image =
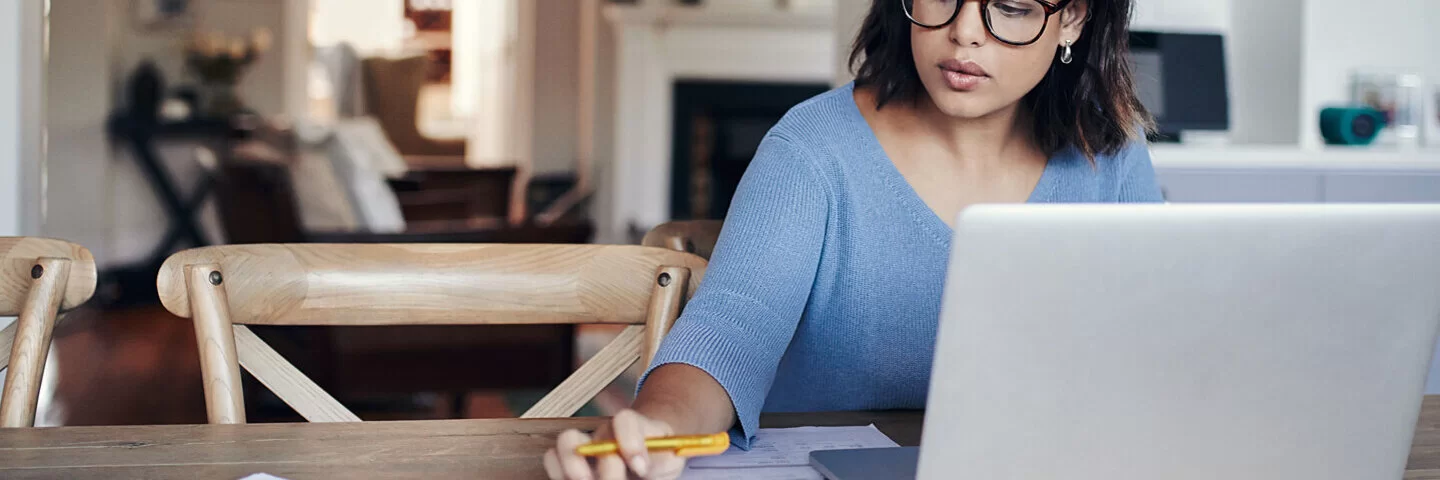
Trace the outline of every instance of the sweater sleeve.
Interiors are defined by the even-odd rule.
[[[730,433],[734,444],[746,449],[758,428],[758,420],[781,359],[796,330],[812,290],[827,228],[830,200],[827,183],[805,153],[789,141],[772,133],[762,141],[736,192],[702,284],[662,344],[638,388],[656,367],[673,363],[688,364],[707,372],[726,390],[734,406],[737,421]]]
[[[1157,182],[1156,176],[1148,146],[1144,141],[1136,141],[1127,146],[1122,152],[1124,170],[1121,174],[1118,202],[1123,203],[1156,203],[1164,201],[1162,192]]]

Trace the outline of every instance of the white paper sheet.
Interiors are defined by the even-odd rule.
[[[680,480],[824,480],[822,475],[810,466],[793,466],[791,467],[763,467],[733,468],[687,469]]]
[[[898,447],[896,443],[872,425],[864,427],[804,427],[784,429],[761,429],[752,443],[750,451],[742,451],[732,446],[726,453],[718,456],[691,459],[682,480],[718,480],[741,479],[776,480],[818,480],[822,478],[809,464],[809,455],[811,451],[850,449]]]

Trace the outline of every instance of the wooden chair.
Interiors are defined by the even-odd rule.
[[[722,229],[723,221],[717,220],[686,220],[669,222],[658,226],[648,232],[641,241],[644,246],[666,248],[678,251],[693,253],[709,260]]]
[[[96,289],[96,266],[91,253],[84,247],[64,241],[29,237],[0,237],[0,316],[18,316],[15,322],[0,331],[0,352],[9,352],[8,356],[0,355],[0,369],[8,368],[0,401],[0,428],[29,427],[34,425],[40,385],[54,327],[59,313],[78,307],[90,299]]]
[[[245,423],[239,369],[240,365],[310,422],[360,421],[357,417],[280,356],[244,325],[333,326],[423,325],[628,324],[621,334],[521,417],[569,417],[638,359],[649,360],[702,277],[707,262],[691,254],[638,246],[397,244],[361,245],[270,244],[210,247],[179,252],[168,259],[157,280],[161,301],[175,315],[194,319],[210,423]]]

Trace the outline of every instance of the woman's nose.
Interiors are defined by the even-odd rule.
[[[950,24],[949,33],[951,41],[957,45],[964,46],[979,46],[985,44],[988,40],[989,36],[984,25],[982,11],[985,2],[978,0],[963,2],[955,21]]]

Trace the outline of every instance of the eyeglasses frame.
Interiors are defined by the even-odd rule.
[[[1002,38],[995,34],[988,7],[992,0],[978,0],[980,4],[983,22],[989,35],[999,41],[1008,45],[1017,46],[1027,46],[1038,42],[1047,30],[1050,17],[1067,7],[1074,0],[1061,0],[1054,2],[1043,0],[1032,0],[1041,5],[1045,12],[1045,18],[1040,31],[1035,37],[1025,42],[1015,42]],[[908,19],[915,25],[929,29],[939,29],[950,25],[956,20],[966,0],[956,0],[956,7],[949,18],[944,22],[937,25],[927,25],[915,19],[909,9],[905,7],[905,0],[899,0],[903,11]]]

